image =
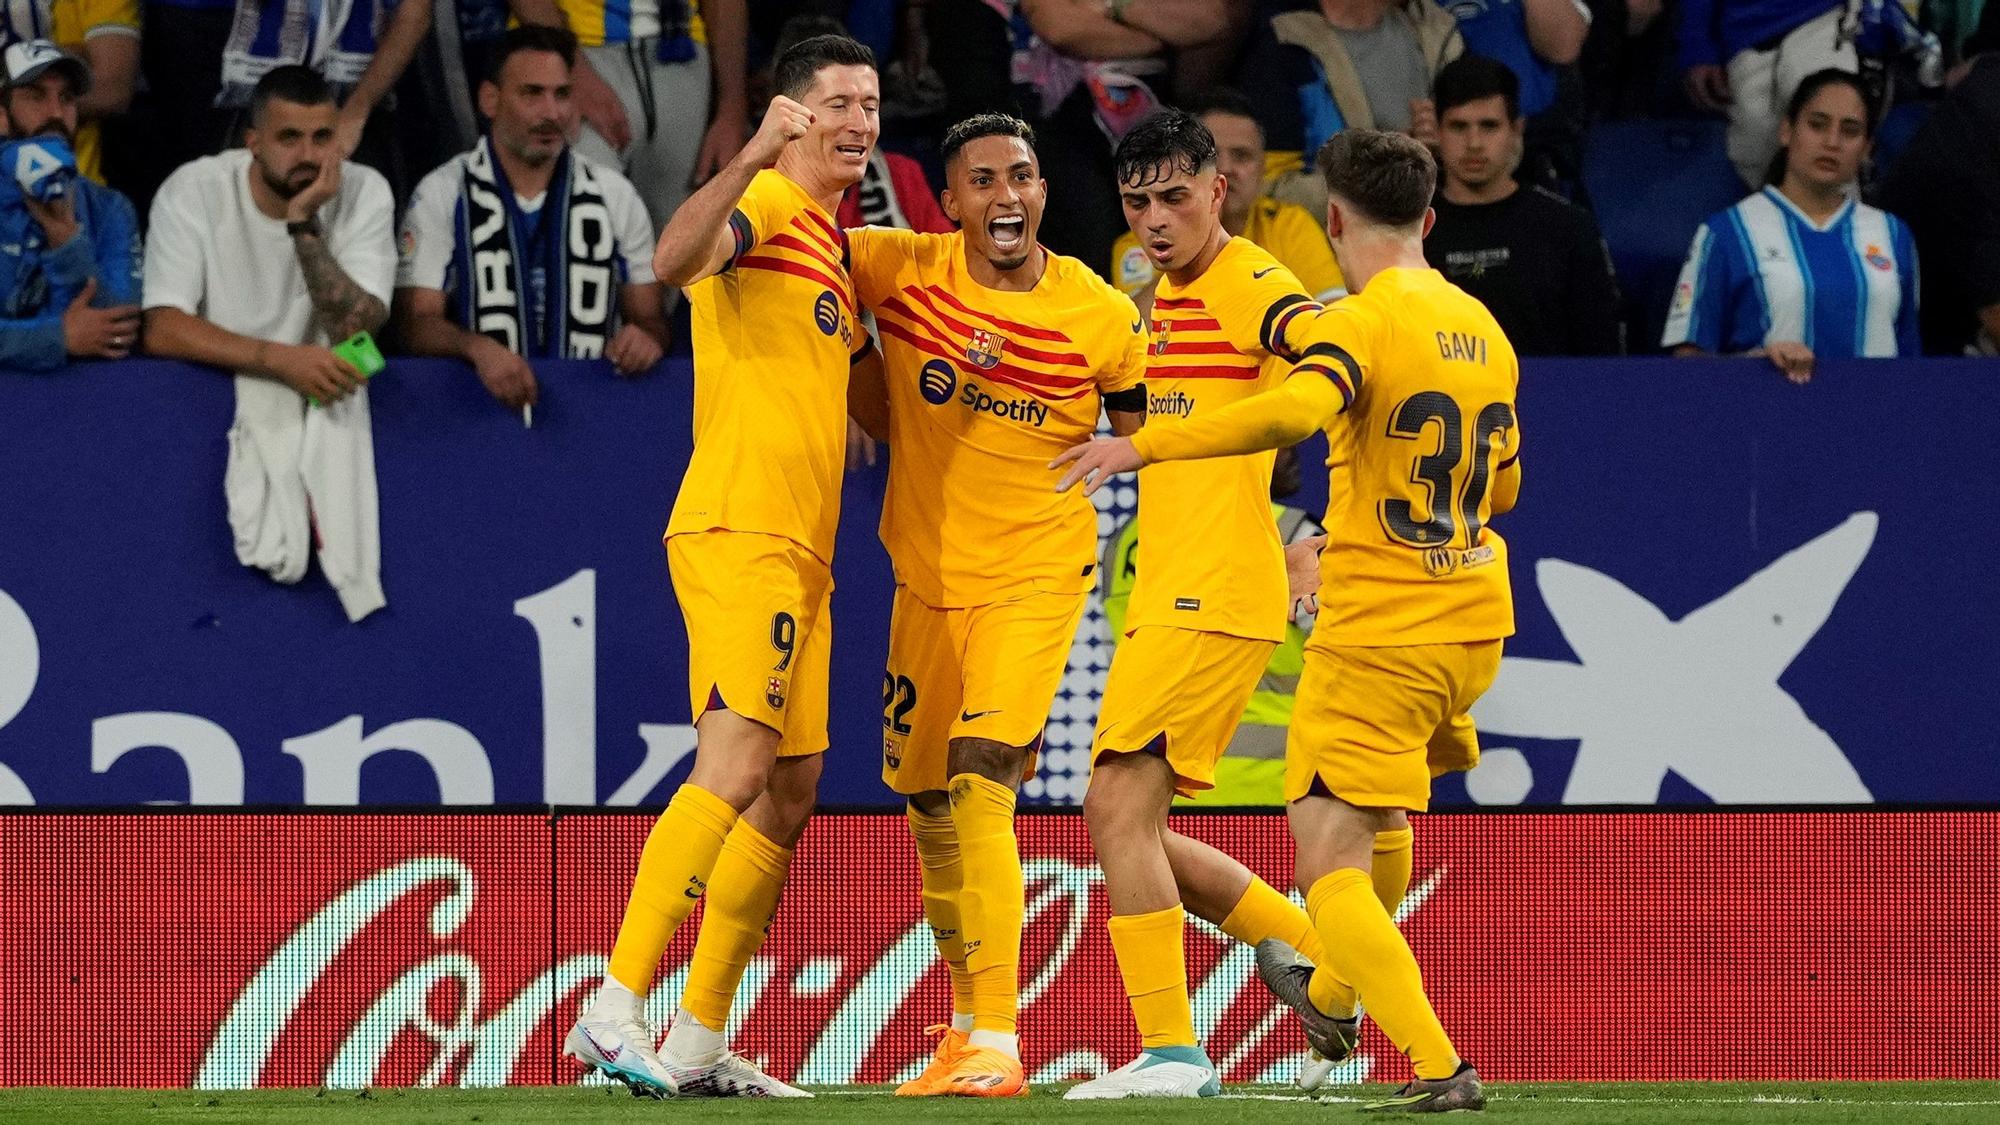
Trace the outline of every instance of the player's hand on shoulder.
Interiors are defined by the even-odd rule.
[[[538,383],[531,367],[523,357],[488,338],[482,337],[474,346],[470,359],[476,372],[488,391],[500,402],[512,410],[538,400]]]
[[[743,150],[743,157],[761,167],[771,167],[789,143],[805,136],[816,119],[813,112],[800,103],[782,95],[773,97],[757,130]]]
[[[1089,496],[1112,475],[1138,470],[1144,464],[1131,438],[1121,437],[1099,438],[1071,447],[1049,463],[1050,468],[1068,467],[1056,485],[1056,492],[1064,492],[1081,481],[1084,495]]]

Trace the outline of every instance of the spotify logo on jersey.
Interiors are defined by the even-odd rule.
[[[824,291],[816,301],[814,307],[814,320],[824,335],[832,336],[839,330],[840,318],[836,296],[830,291]]]
[[[920,372],[919,385],[920,391],[925,400],[935,406],[942,406],[951,399],[957,383],[957,374],[952,364],[940,359],[934,359],[924,365]]]

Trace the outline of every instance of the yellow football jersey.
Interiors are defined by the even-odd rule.
[[[667,535],[715,529],[767,533],[791,538],[826,562],[832,561],[845,455],[848,374],[854,334],[854,296],[845,263],[845,239],[831,218],[802,188],[774,170],[756,175],[730,220],[736,248],[726,269],[689,287],[695,374],[694,451],[667,527]]]
[[[1521,439],[1515,408],[1519,364],[1511,345],[1486,308],[1433,270],[1400,268],[1377,274],[1362,292],[1339,301],[1294,331],[1294,340],[1351,400],[1328,427],[1330,484],[1315,642],[1361,646],[1433,644],[1490,640],[1511,635],[1514,627],[1505,542],[1488,525],[1494,476],[1519,455]]]
[[[939,609],[983,605],[1034,592],[1076,592],[1091,588],[1097,550],[1096,511],[1080,491],[1054,492],[1061,472],[1047,467],[1056,454],[1092,436],[1101,413],[1100,394],[1128,389],[1144,379],[1144,326],[1132,303],[1074,258],[1051,254],[1044,274],[1032,292],[986,289],[968,274],[963,236],[865,227],[849,232],[852,273],[860,303],[875,313],[890,402],[889,481],[880,530],[899,577],[921,601]]]
[[[1139,470],[1139,570],[1126,618],[1127,633],[1144,625],[1163,625],[1276,642],[1284,639],[1288,608],[1286,573],[1269,496],[1273,451],[1240,456],[1153,464]],[[1297,358],[1286,334],[1321,308],[1304,293],[1300,282],[1268,252],[1241,237],[1232,238],[1201,276],[1183,288],[1164,277],[1156,293],[1146,374],[1150,419],[1183,418],[1213,410],[1282,383]]]
[[[1253,204],[1243,237],[1270,253],[1298,279],[1307,294],[1323,301],[1344,293],[1344,283],[1323,226],[1305,208],[1264,196]],[[1135,296],[1160,275],[1134,235],[1127,231],[1114,243],[1111,276],[1115,284],[1126,293]]]

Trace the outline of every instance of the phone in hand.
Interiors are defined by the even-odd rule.
[[[369,332],[364,330],[331,347],[332,352],[355,368],[365,378],[369,378],[386,368],[386,361]]]

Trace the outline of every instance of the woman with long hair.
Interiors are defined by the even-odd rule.
[[[1872,144],[1876,107],[1861,80],[1850,72],[1829,68],[1806,77],[1793,95],[1780,128],[1780,145],[1768,186],[1706,221],[1696,235],[1675,292],[1662,344],[1678,355],[1743,354],[1767,356],[1794,383],[1809,381],[1815,360],[1919,355],[1916,250],[1908,228],[1899,218],[1859,202],[1856,185]]]

